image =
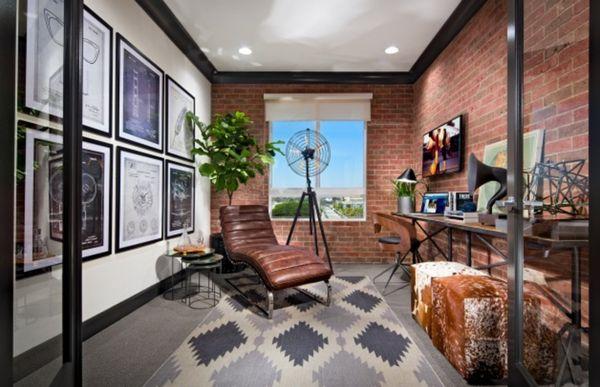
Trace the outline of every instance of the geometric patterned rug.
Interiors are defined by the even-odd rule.
[[[331,306],[327,307],[293,289],[275,293],[275,308],[272,321],[267,319],[253,308],[238,294],[223,295],[220,302],[146,383],[146,386],[359,386],[444,386],[442,382],[399,320],[368,277],[331,277],[332,297]],[[249,279],[237,283],[247,296],[255,300],[264,300],[259,287]],[[316,283],[302,288],[322,296],[326,295],[324,283]]]

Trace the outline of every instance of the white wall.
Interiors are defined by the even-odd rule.
[[[133,0],[86,0],[86,4],[113,28],[114,36],[120,33],[195,97],[197,115],[204,123],[210,120],[210,83]],[[160,256],[166,250],[166,240],[151,245],[100,258],[83,263],[83,320],[88,319],[158,282],[171,274],[170,259]],[[15,356],[60,333],[61,329],[61,270],[53,270],[53,272],[20,280],[15,284]],[[202,231],[206,239],[210,231],[210,188],[208,180],[196,174],[195,228]],[[113,251],[115,245],[114,241],[116,212],[115,206],[116,190],[115,174],[113,169],[113,229]],[[85,133],[85,136],[118,145],[119,141]],[[113,138],[115,130],[114,119],[115,111],[113,107]],[[113,83],[113,104],[115,89]],[[116,148],[112,156],[116,157]],[[113,50],[117,47],[114,41]]]

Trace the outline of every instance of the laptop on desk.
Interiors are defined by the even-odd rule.
[[[425,193],[423,196],[420,212],[416,214],[423,216],[444,216],[445,209],[448,204],[448,200],[449,196],[447,192],[443,193]]]

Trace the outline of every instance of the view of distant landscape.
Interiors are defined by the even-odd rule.
[[[364,198],[361,196],[349,197],[325,197],[319,198],[319,205],[322,219],[333,220],[356,219],[360,219],[364,217]],[[293,218],[296,212],[300,198],[278,197],[273,197],[271,201],[273,218]],[[301,217],[308,217],[308,203],[306,198],[301,209]]]
[[[280,140],[285,144],[297,132],[308,128],[319,132],[326,138],[331,149],[331,161],[325,170],[317,176],[311,176],[311,185],[317,194],[322,220],[329,220],[364,219],[365,213],[365,125],[363,121],[276,121],[271,124],[272,140]],[[306,177],[295,174],[290,168],[284,155],[276,154],[274,164],[271,168],[270,190],[272,218],[294,218],[302,192],[306,184]],[[306,198],[300,215],[308,217],[308,203]]]

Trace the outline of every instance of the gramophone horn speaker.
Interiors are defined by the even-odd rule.
[[[477,159],[473,153],[471,153],[469,158],[468,167],[468,189],[473,195],[474,191],[486,183],[491,181],[495,181],[499,183],[500,187],[494,195],[490,199],[487,204],[487,209],[488,213],[492,213],[492,208],[495,202],[506,195],[507,191],[507,171],[505,168],[493,167],[483,163]]]

